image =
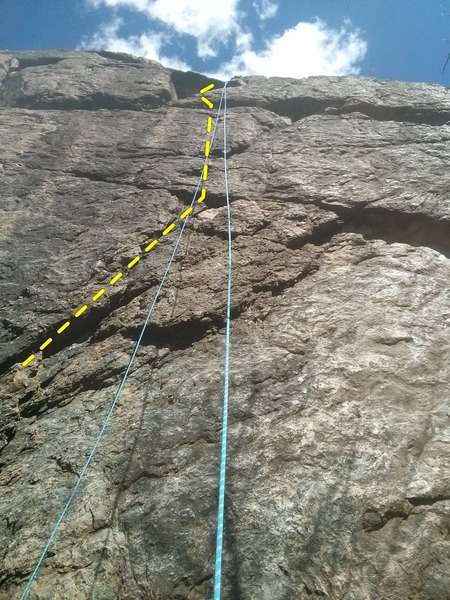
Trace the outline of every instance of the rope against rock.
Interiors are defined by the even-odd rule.
[[[136,343],[121,382],[114,397],[113,401],[105,418],[99,434],[78,478],[60,515],[47,541],[36,565],[28,580],[27,584],[21,596],[21,600],[27,598],[29,592],[32,584],[46,556],[50,546],[58,531],[64,518],[70,507],[78,489],[101,441],[114,409],[119,399],[145,332],[154,308],[170,269],[186,226],[188,219],[187,217],[183,222],[182,228],[177,239],[170,259],[146,317],[138,339]],[[225,90],[226,83],[221,96],[210,144],[212,146],[216,135],[217,125],[221,111]],[[198,182],[190,207],[192,209],[202,182],[202,175],[200,175]],[[206,155],[203,169],[209,162],[209,157]]]
[[[227,165],[227,147],[226,124],[227,105],[226,104],[226,87],[228,82],[226,82],[223,89],[224,105],[223,121],[224,135],[224,174],[227,211],[228,233],[228,272],[227,295],[225,344],[224,394],[223,397],[223,414],[221,448],[221,454],[219,488],[218,513],[216,544],[215,573],[214,580],[214,600],[220,600],[221,592],[222,559],[224,518],[225,483],[226,469],[227,445],[228,415],[229,380],[230,338],[231,302],[232,249],[230,205],[228,184]]]

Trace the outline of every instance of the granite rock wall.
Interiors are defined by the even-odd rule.
[[[227,147],[233,242],[230,409],[223,599],[277,600],[321,598],[353,600],[450,599],[449,353],[450,347],[450,89],[435,85],[346,77],[275,78],[243,77],[231,80],[227,95]],[[173,71],[151,61],[114,53],[7,52],[0,54],[0,489],[0,598],[19,598],[100,430],[170,255],[181,223],[130,271],[126,264],[190,204],[202,169],[207,116],[215,116],[223,82],[206,95],[216,106],[211,111],[200,101],[199,89],[212,81],[199,74]],[[223,380],[227,242],[223,139],[220,123],[211,154],[206,201],[195,207],[130,376],[95,458],[31,589],[29,598],[200,600],[212,596]],[[53,333],[88,300],[90,308],[60,336]],[[25,368],[20,363],[51,334],[56,339]],[[126,273],[114,287],[107,283],[118,270]],[[90,298],[105,285],[108,292],[94,304]]]

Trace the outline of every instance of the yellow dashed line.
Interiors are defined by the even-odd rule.
[[[88,307],[89,306],[85,305],[83,307],[78,310],[75,314],[75,317],[78,317],[86,311]]]
[[[208,106],[208,108],[212,109],[214,105],[213,104],[212,102],[211,102],[206,98],[202,96],[202,98],[201,98],[204,103]]]
[[[105,289],[102,289],[98,292],[92,298],[92,300],[95,301],[99,299],[105,292]]]
[[[60,334],[70,325],[70,321],[66,321],[57,331],[58,334]]]
[[[40,347],[39,349],[42,351],[43,350],[52,342],[52,338],[48,338]]]
[[[145,248],[145,252],[147,252],[151,250],[158,242],[158,240],[154,240]]]
[[[175,226],[175,223],[173,223],[165,229],[162,233],[163,236],[167,235]]]
[[[114,285],[123,275],[120,271],[109,281],[110,285]],[[165,236],[176,227],[175,221],[163,231],[161,235]],[[211,148],[211,143],[208,139],[205,143],[205,156],[209,157]],[[192,212],[193,208],[189,207],[178,217],[183,220]],[[88,305],[84,305],[75,313],[75,317],[79,317],[88,309]],[[66,321],[56,332],[60,334],[70,326],[70,321]],[[149,252],[159,242],[155,239],[145,248],[145,252]],[[212,131],[212,126],[213,120],[210,115],[207,120],[207,126],[206,128],[208,133]],[[130,269],[140,260],[141,256],[137,255],[127,266]],[[39,348],[43,351],[53,340],[50,336]],[[22,364],[23,367],[27,366],[35,357],[35,354],[31,354]],[[203,96],[201,99],[211,110],[214,106],[213,103]],[[203,180],[207,181],[208,173],[208,166],[206,163],[203,168]],[[201,196],[196,201],[200,203],[206,198],[206,189],[202,188]],[[92,299],[94,301],[98,300],[105,292],[105,289],[101,289]],[[213,83],[200,90],[201,94],[205,93],[215,87]]]
[[[35,357],[34,353],[33,355],[32,353],[22,364],[24,367],[28,365]]]
[[[135,257],[127,266],[130,269],[139,261],[141,257],[139,255]]]
[[[179,218],[182,219],[183,219],[193,210],[192,207],[189,207],[181,214]]]

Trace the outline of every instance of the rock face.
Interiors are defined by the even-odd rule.
[[[450,599],[449,355],[450,291],[450,96],[447,87],[346,77],[276,78],[244,77],[231,81],[227,96],[227,146],[233,246],[230,406],[223,589],[223,599]],[[203,167],[207,116],[216,117],[222,83],[206,95],[215,105],[209,110],[197,91],[212,80],[197,74],[171,71],[154,62],[120,54],[41,52],[0,54],[1,382],[0,598],[19,598],[99,433],[181,229],[180,215],[190,204]],[[223,131],[220,124],[211,152],[206,201],[195,206],[131,373],[95,457],[30,590],[29,598],[201,600],[212,596],[223,383],[227,237],[224,179]],[[161,231],[175,220],[176,229],[162,238]],[[49,336],[55,339],[42,353],[38,348]],[[157,237],[158,245],[146,254],[147,243]],[[90,307],[77,319],[73,314],[86,303]],[[69,319],[72,325],[60,335],[55,332]],[[33,351],[37,355],[26,368],[21,364]],[[108,283],[117,272],[125,273],[115,285]],[[90,299],[103,287],[107,291],[96,302]],[[133,268],[126,267],[137,254],[143,257]]]

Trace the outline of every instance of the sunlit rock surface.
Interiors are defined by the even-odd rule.
[[[227,145],[233,240],[230,412],[223,589],[223,599],[418,599],[450,599],[449,353],[450,291],[450,95],[443,86],[343,77],[279,78],[243,77],[229,82]],[[197,93],[212,80],[198,74],[173,71],[154,62],[122,54],[61,52],[0,53],[0,340],[1,460],[0,529],[0,598],[19,598],[100,430],[180,231],[179,216],[190,204],[202,170],[207,116],[216,116],[222,82],[206,95],[216,106],[210,111]],[[226,296],[227,226],[224,187],[223,133],[220,122],[211,155],[206,201],[195,206],[132,371],[95,457],[30,591],[30,598],[201,600],[212,595],[222,401]],[[178,226],[148,253],[143,249],[174,220]],[[144,257],[131,271],[126,265],[139,253]],[[80,318],[72,316],[86,302],[90,308]],[[60,336],[56,331],[68,318],[72,325]],[[120,270],[125,274],[113,287],[108,282]],[[96,303],[90,299],[104,286],[107,291]],[[37,357],[25,368],[20,365],[33,351]],[[37,349],[50,336],[55,339],[45,351]]]

